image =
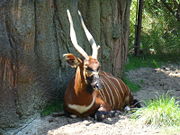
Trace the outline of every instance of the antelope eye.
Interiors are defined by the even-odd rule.
[[[89,72],[93,72],[93,69],[89,67],[88,67],[85,69]]]
[[[89,78],[90,77],[93,75],[93,69],[89,67],[87,67],[86,70],[86,74]]]

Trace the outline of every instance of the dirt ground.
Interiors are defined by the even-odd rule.
[[[140,85],[141,86],[141,90],[133,94],[138,99],[142,100],[142,101],[146,100],[153,99],[158,96],[164,93],[168,93],[172,96],[178,97],[177,98],[179,101],[180,99],[180,66],[179,64],[177,65],[169,65],[163,66],[160,68],[155,68],[157,69],[151,68],[141,68],[136,70],[132,70],[126,73],[126,74],[130,80]]]
[[[97,122],[89,118],[83,119],[77,118],[73,119],[65,117],[55,117],[49,116],[43,117],[37,116],[31,119],[22,127],[18,129],[9,131],[5,134],[18,135],[167,135],[165,134],[172,135],[178,135],[178,132],[166,132],[161,129],[144,125],[136,122],[129,118],[128,115],[122,116],[124,115],[119,115],[115,117],[107,119],[102,122]],[[126,74],[130,80],[140,85],[142,89],[134,94],[136,98],[143,102],[145,100],[154,98],[158,95],[165,93],[170,92],[170,94],[179,98],[180,96],[180,65],[167,65],[160,68],[155,69],[151,68],[142,68],[130,71],[126,73]]]

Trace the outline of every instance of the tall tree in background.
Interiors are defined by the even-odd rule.
[[[144,0],[137,0],[137,14],[136,18],[135,31],[135,36],[134,49],[135,47],[134,52],[135,56],[141,55],[140,54],[140,42],[141,34],[142,20],[143,6]]]
[[[107,71],[117,75],[122,71],[122,67],[125,62],[127,57],[129,28],[129,16],[131,0],[62,0],[12,0],[4,0],[0,2],[0,127],[16,126],[16,124],[19,120],[35,113],[39,110],[42,109],[45,104],[54,98],[59,98],[63,96],[63,92],[67,84],[67,81],[72,77],[72,73],[63,60],[63,54],[69,52],[77,54],[73,47],[69,37],[69,24],[67,19],[66,10],[70,9],[74,21],[75,29],[77,33],[78,43],[90,54],[90,47],[83,30],[77,13],[78,9],[80,10],[88,28],[94,37],[97,43],[101,46],[99,58],[102,64],[102,68]]]

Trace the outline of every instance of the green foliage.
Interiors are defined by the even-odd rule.
[[[174,15],[166,8],[162,2],[162,1],[153,0],[144,1],[143,19],[142,22],[141,43],[141,48],[145,53],[149,53],[149,48],[155,49],[156,53],[159,54],[179,54],[180,56],[180,23]],[[132,2],[131,8],[130,23],[130,40],[129,45],[130,49],[133,48],[134,42],[134,26],[136,23],[136,8],[137,2],[138,1],[134,0]],[[176,7],[173,4],[172,0],[168,0],[170,1],[167,1],[169,6]],[[172,9],[175,10],[177,9]]]
[[[145,57],[137,57],[131,56],[127,57],[129,58],[128,64],[125,65],[125,69],[126,71],[136,69],[142,67],[151,67],[156,68],[161,66],[163,62],[161,61],[159,57],[157,57],[154,55],[150,56],[152,55],[149,55]]]
[[[130,11],[130,26],[129,41],[129,49],[131,50],[132,49],[134,44],[134,40],[135,36],[134,35],[135,31],[136,17],[136,10],[137,4],[136,0],[132,0],[131,6],[130,9],[131,13]]]
[[[149,55],[136,57],[131,55],[128,58],[128,62],[125,66],[124,69],[125,67],[125,71],[136,69],[142,67],[147,67],[158,68],[162,66],[163,64],[168,63],[178,63],[180,58],[180,56],[179,55],[171,54],[173,55],[167,54],[169,55]]]
[[[136,120],[145,124],[156,126],[180,126],[180,108],[179,104],[175,101],[175,98],[171,97],[166,94],[159,97],[157,99],[146,102],[146,107],[138,109],[132,116],[132,118],[138,119]]]
[[[42,116],[46,116],[53,113],[54,112],[62,111],[63,109],[63,103],[62,102],[55,100],[57,101],[54,101],[48,104],[47,105],[43,110],[41,113]]]

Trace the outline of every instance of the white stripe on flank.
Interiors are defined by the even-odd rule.
[[[118,85],[120,88],[120,90],[118,90],[118,93],[120,96],[121,99],[124,95],[124,94],[123,90],[119,82],[116,78],[112,78],[118,83]],[[121,104],[120,100],[118,106],[120,106],[120,102]],[[122,95],[120,94],[122,93]],[[117,89],[118,89],[118,88],[117,87]],[[120,92],[121,90],[121,93]]]
[[[103,90],[98,91],[100,92],[100,94],[105,101],[106,103],[107,101],[107,100]]]
[[[107,90],[106,85],[107,85],[108,88],[108,85],[105,83],[105,81],[102,79],[103,84],[104,83],[104,90],[106,90],[106,92],[109,99],[110,105],[112,105],[112,102],[109,93],[110,94],[109,91]],[[106,85],[105,84],[106,84]]]
[[[116,78],[109,75],[105,73],[109,78],[114,79],[117,81],[120,88],[120,90],[124,97],[124,93],[120,83],[119,82]]]
[[[111,97],[112,100],[112,104],[111,104],[113,109],[113,106],[114,108],[115,102],[114,97],[111,89],[109,85],[108,86],[108,82],[107,84],[105,79],[106,86],[107,85],[109,90],[108,93],[111,94],[112,99]],[[107,80],[108,80],[108,79],[107,78]]]
[[[113,84],[114,84],[114,90],[115,88],[116,95],[118,98],[118,108],[120,106],[121,102],[120,101],[122,98],[122,96],[120,92],[121,90],[120,91],[116,85],[115,85],[116,84],[111,81],[112,83]],[[115,78],[110,77],[112,78],[110,78],[109,76],[109,81],[111,79],[115,80],[118,84],[119,86],[118,80]]]
[[[117,106],[115,102],[114,96],[117,96],[118,98],[118,104],[120,99],[118,92],[118,90],[114,83],[108,78],[107,79],[108,75],[107,77],[105,76],[104,76],[112,86],[114,91],[115,91],[115,95],[113,95],[114,105],[114,107]],[[114,92],[112,90],[109,91]]]

